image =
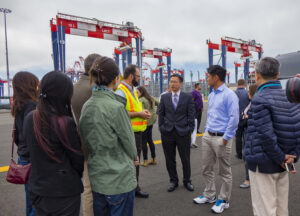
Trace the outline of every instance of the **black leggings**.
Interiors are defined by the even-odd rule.
[[[142,136],[142,144],[143,156],[144,160],[148,160],[148,151],[147,142],[149,145],[151,153],[151,157],[154,158],[156,157],[155,150],[155,148],[152,137],[152,131],[153,125],[147,126],[147,129],[143,132]]]

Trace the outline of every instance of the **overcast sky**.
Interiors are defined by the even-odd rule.
[[[185,69],[187,73],[185,78],[190,81],[189,71],[193,70],[195,80],[197,76],[196,70],[200,70],[203,76],[208,64],[208,50],[205,40],[209,39],[218,44],[222,35],[247,40],[254,39],[258,42],[263,44],[264,56],[271,56],[300,50],[300,30],[299,26],[300,16],[300,1],[264,0],[206,0],[126,0],[71,0],[26,0],[1,0],[0,7],[10,8],[13,12],[7,16],[8,44],[10,68],[12,75],[17,71],[24,70],[33,72],[41,78],[43,74],[53,69],[51,54],[52,50],[49,24],[49,20],[59,12],[118,23],[125,21],[131,21],[141,29],[145,39],[144,46],[151,48],[157,47],[161,48],[168,47],[172,48],[172,67]],[[66,64],[70,65],[81,56],[85,57],[90,53],[96,52],[107,56],[112,57],[113,48],[118,45],[118,42],[67,35],[66,42]],[[3,14],[0,14],[0,78],[6,78],[4,24]],[[234,71],[233,62],[241,58],[238,54],[228,53],[227,63],[229,71]],[[155,67],[157,60],[143,59]],[[253,53],[253,59],[257,59],[257,54]],[[219,58],[217,55],[214,60],[216,64]]]

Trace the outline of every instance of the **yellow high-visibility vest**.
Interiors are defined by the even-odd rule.
[[[121,83],[118,88],[117,90],[122,90],[124,93],[126,97],[127,101],[126,106],[126,110],[130,112],[140,112],[144,109],[142,109],[142,104],[139,100],[137,94],[135,90],[133,91],[135,96],[135,99],[133,96],[127,86],[126,86],[122,83]],[[142,132],[146,130],[147,126],[147,120],[144,119],[139,117],[133,117],[135,118],[131,118],[131,122],[132,126],[134,132]]]

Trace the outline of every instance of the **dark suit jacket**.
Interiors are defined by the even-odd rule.
[[[167,93],[161,96],[161,100],[159,106],[159,128],[161,133],[167,132],[171,132],[175,128],[177,132],[180,136],[184,136],[189,135],[193,132],[195,123],[194,124],[195,114],[195,107],[193,99],[191,94],[180,91],[179,102],[175,111],[172,101],[172,92]]]

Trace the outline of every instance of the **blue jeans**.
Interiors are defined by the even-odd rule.
[[[101,216],[133,216],[134,204],[135,190],[126,193],[114,195],[106,195],[95,192],[91,192],[93,193],[93,203],[94,215]]]
[[[25,188],[26,202],[26,216],[33,216],[37,215],[35,214],[35,210],[30,201],[29,195],[28,186],[29,185],[25,184]],[[21,157],[19,157],[18,160],[18,164],[23,165],[27,165],[29,162],[25,160]]]

